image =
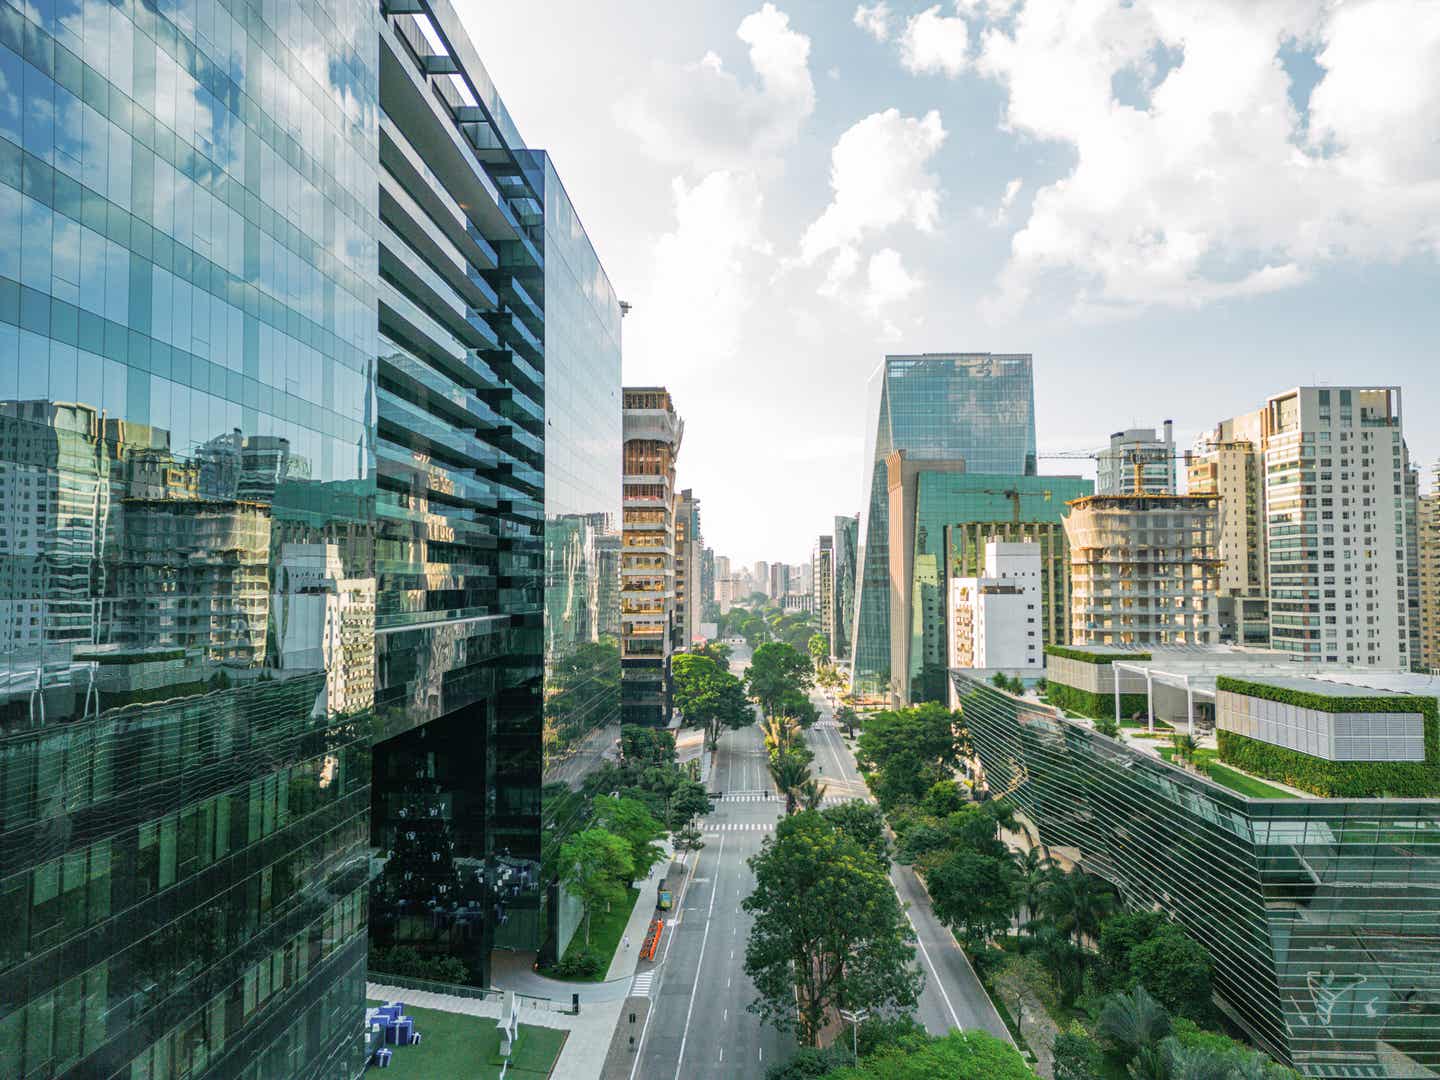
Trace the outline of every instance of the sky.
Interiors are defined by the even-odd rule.
[[[1401,385],[1411,456],[1427,470],[1440,450],[1440,1],[1422,0],[955,0],[946,3],[686,0],[454,0],[527,145],[548,150],[620,296],[634,306],[624,325],[625,383],[667,385],[686,424],[678,480],[700,498],[706,543],[738,561],[802,561],[836,515],[859,511],[868,378],[887,353],[979,351],[1033,353],[1041,473],[1083,472],[1086,462],[1043,459],[1047,451],[1096,450],[1117,430],[1173,419],[1180,444],[1298,384]]]

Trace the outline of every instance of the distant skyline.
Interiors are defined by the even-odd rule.
[[[1033,352],[1041,472],[1094,474],[1085,462],[1043,461],[1045,451],[1100,449],[1112,431],[1173,419],[1181,450],[1212,425],[1294,385],[1369,382],[1403,387],[1407,441],[1422,470],[1440,454],[1436,343],[1440,341],[1440,6],[1420,0],[1377,0],[1333,6],[1314,0],[1141,0],[1085,5],[1043,0],[842,6],[831,1],[598,4],[553,0],[544,17],[567,33],[537,33],[534,6],[477,4],[470,29],[527,143],[550,151],[620,296],[635,305],[625,324],[625,382],[666,384],[687,424],[678,481],[701,497],[707,543],[738,561],[802,561],[836,514],[856,513],[861,495],[866,380],[887,352]]]

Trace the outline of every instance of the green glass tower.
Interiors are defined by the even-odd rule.
[[[892,552],[891,543],[901,536],[913,536],[918,522],[892,522],[892,492],[900,477],[892,472],[892,455],[899,453],[909,464],[910,475],[922,469],[1015,478],[1033,477],[1037,471],[1032,358],[1027,354],[947,353],[887,357],[871,378],[864,479],[856,556],[858,565],[852,653],[852,683],[863,696],[903,698],[909,695],[908,649],[896,649],[894,626],[914,623],[910,607],[891,612],[892,604],[905,601],[892,586],[897,572],[909,575],[910,553]],[[1002,505],[995,516],[1009,517],[1009,505]],[[933,539],[940,544],[946,521]]]

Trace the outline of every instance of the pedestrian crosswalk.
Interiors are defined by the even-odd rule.
[[[819,719],[812,726],[817,729],[839,729],[841,725],[835,719]]]
[[[651,992],[654,976],[654,971],[647,971],[635,975],[632,981],[630,996],[649,997]]]
[[[712,823],[703,824],[701,829],[702,833],[712,833],[738,831],[774,831],[775,823],[767,822]]]
[[[783,802],[783,797],[773,793],[747,793],[728,793],[716,801],[727,803],[742,803],[767,802],[776,803]],[[831,805],[841,802],[848,801],[848,797],[834,796],[826,796],[822,801],[824,805]]]

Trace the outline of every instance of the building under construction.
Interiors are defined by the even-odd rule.
[[[1213,495],[1094,495],[1072,501],[1064,525],[1071,552],[1071,642],[1076,645],[1130,645],[1135,646],[1213,644],[1218,638],[1216,606],[1219,578],[1220,497]]]

